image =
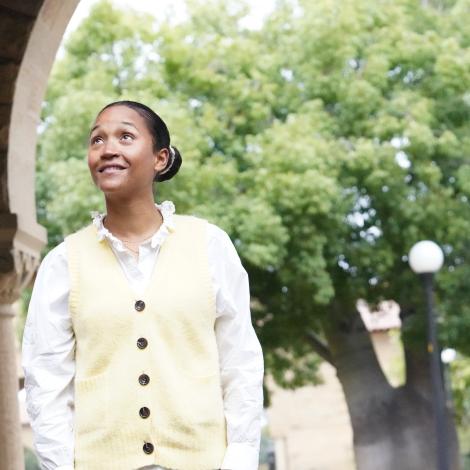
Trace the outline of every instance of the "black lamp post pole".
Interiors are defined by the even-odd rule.
[[[433,283],[434,277],[433,273],[425,273],[421,275],[423,282],[425,291],[428,322],[428,350],[430,362],[432,384],[433,390],[432,397],[437,441],[436,445],[437,453],[438,470],[449,470],[447,435],[446,402],[442,377],[440,351],[437,338],[437,323],[434,309],[433,290]]]

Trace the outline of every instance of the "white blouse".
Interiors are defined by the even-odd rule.
[[[34,445],[42,470],[73,470],[74,452],[73,413],[75,362],[75,340],[68,305],[70,283],[67,262],[66,246],[63,242],[48,253],[39,267],[27,315],[22,344],[22,364],[25,380],[26,406],[34,437]],[[209,265],[216,296],[216,311],[215,331],[218,348],[228,444],[221,468],[233,470],[257,470],[258,466],[263,402],[262,386],[264,365],[261,347],[251,322],[249,283],[248,276],[227,233],[215,225],[209,223],[207,240]],[[145,289],[156,261],[160,247],[173,227],[172,216],[176,209],[170,200],[156,205],[163,217],[163,224],[152,237],[140,245],[138,259],[114,236],[102,225],[104,214],[92,213],[93,223],[98,227],[98,240],[109,242],[131,286],[137,295]],[[155,469],[162,468],[157,466],[146,466]]]

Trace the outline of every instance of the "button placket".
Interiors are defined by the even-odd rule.
[[[142,406],[139,410],[139,416],[143,419],[147,419],[150,415],[150,410],[147,406]],[[148,340],[144,337],[138,337],[136,344],[139,349],[145,349],[148,345]],[[140,385],[145,386],[150,382],[150,378],[147,374],[143,373],[139,375],[138,380]],[[144,453],[149,454],[153,453],[154,449],[154,445],[149,442],[144,442],[143,449]],[[134,306],[134,307],[137,312],[142,312],[145,308],[145,302],[142,300],[136,300]]]

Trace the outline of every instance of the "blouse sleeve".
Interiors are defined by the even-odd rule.
[[[258,470],[263,404],[263,384],[264,364],[262,350],[251,321],[249,282],[247,273],[243,267],[235,248],[226,232],[212,224],[208,224],[208,254],[213,283],[215,287],[217,316],[215,326],[216,339],[218,347],[225,414],[227,426],[228,445],[221,468],[233,470]]]
[[[73,446],[73,380],[75,373],[75,339],[68,307],[69,283],[68,269],[64,242],[47,254],[39,268],[30,301],[22,342],[22,355],[21,364],[24,372],[25,382],[26,407],[33,433],[34,447],[42,470],[73,470],[74,465]]]

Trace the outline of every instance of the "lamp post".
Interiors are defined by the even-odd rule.
[[[434,274],[443,266],[444,256],[442,250],[437,244],[431,241],[425,240],[415,244],[410,251],[409,256],[409,262],[411,269],[421,277],[425,290],[428,324],[428,349],[430,364],[432,384],[432,399],[436,430],[437,446],[436,444],[437,454],[438,470],[449,470],[447,438],[446,403],[441,370],[441,360],[437,337],[437,324],[434,310],[433,293],[433,288]]]

